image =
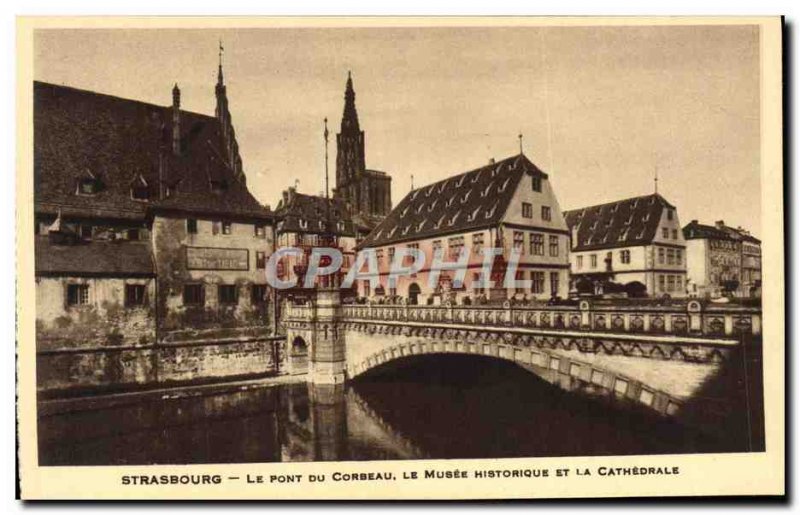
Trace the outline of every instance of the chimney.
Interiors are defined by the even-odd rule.
[[[495,157],[494,159],[493,157],[489,159],[489,164],[491,165],[495,164]]]
[[[719,220],[715,222],[715,224],[716,228],[721,229],[723,229],[725,226],[724,220]]]
[[[174,155],[180,155],[181,151],[181,141],[180,137],[181,133],[180,124],[180,91],[176,82],[172,92],[173,103],[172,106],[172,114],[173,118],[172,123],[172,149]]]

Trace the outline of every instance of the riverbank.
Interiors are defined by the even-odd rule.
[[[145,402],[222,394],[226,393],[270,387],[285,384],[302,383],[306,381],[306,374],[282,375],[214,382],[209,383],[161,387],[131,391],[125,391],[110,393],[98,393],[80,396],[61,397],[42,399],[38,400],[38,413],[40,417],[64,413],[104,409]]]

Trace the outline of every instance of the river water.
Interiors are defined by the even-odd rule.
[[[649,414],[564,392],[510,363],[471,356],[427,357],[397,361],[346,386],[322,387],[303,384],[285,384],[135,403],[112,408],[83,410],[40,417],[39,424],[40,464],[48,465],[168,464],[438,458],[468,458],[679,453],[733,451],[736,444],[695,431]]]

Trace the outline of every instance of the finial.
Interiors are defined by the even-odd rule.
[[[654,184],[655,194],[658,194],[658,167],[656,164],[654,171]]]
[[[329,182],[328,159],[328,141],[329,133],[327,125],[327,116],[324,119],[324,130],[325,152],[325,198],[329,200]]]
[[[219,64],[220,68],[222,66],[222,62],[224,49],[221,38],[219,40]]]
[[[411,189],[413,192],[414,188],[414,177],[412,173],[411,175]]]
[[[521,132],[518,134],[519,144],[519,150],[520,154],[524,154],[523,149],[523,135]]]

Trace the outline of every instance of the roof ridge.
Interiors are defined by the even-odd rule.
[[[171,105],[162,105],[131,98],[114,95],[109,93],[105,93],[59,84],[52,83],[44,81],[34,80],[34,86],[42,86],[68,90],[91,96],[102,97],[118,101],[122,101],[134,104],[138,104],[149,107],[161,109],[170,109]],[[180,109],[180,113],[203,117],[215,120],[215,116],[188,110]]]
[[[667,201],[664,197],[657,193],[650,193],[652,194],[642,195],[621,199],[616,201],[612,201],[598,204],[570,209],[564,210],[564,215],[585,210],[619,204],[629,201],[647,198],[652,197],[656,197],[660,198],[669,205],[673,205]]]

